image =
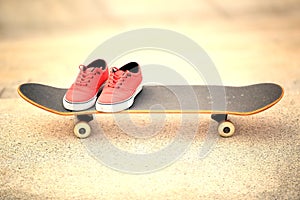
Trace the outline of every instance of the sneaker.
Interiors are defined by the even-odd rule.
[[[115,67],[112,69],[107,82],[102,91],[96,103],[96,110],[104,112],[118,112],[126,109],[130,107],[133,103],[136,96],[142,89],[142,75],[140,66],[136,62],[132,62],[125,65],[119,69]]]
[[[98,59],[89,64],[88,66],[82,65],[79,66],[80,71],[75,81],[68,90],[65,95],[63,99],[63,105],[66,109],[76,111],[85,110],[95,105],[97,99],[98,93],[100,90],[101,86],[103,86],[108,77],[108,70],[105,60]]]

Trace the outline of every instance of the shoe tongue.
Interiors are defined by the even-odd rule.
[[[86,72],[93,72],[94,71],[96,67],[88,67],[84,65],[80,65],[79,67],[81,71]]]
[[[112,70],[112,72],[119,76],[123,75],[124,73],[124,71],[119,69],[115,67],[113,67]]]
[[[96,67],[89,67],[85,69],[85,71],[92,72],[94,71]]]

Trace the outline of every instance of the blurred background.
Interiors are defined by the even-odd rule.
[[[214,62],[224,83],[228,85],[242,85],[260,82],[277,82],[286,84],[287,78],[294,78],[298,85],[299,70],[300,0],[246,0],[237,2],[233,0],[208,0],[162,1],[158,0],[146,1],[133,0],[129,1],[113,0],[109,1],[99,0],[9,0],[0,0],[0,66],[0,98],[16,97],[15,89],[21,82],[40,82],[61,87],[69,87],[78,72],[77,68],[96,47],[106,40],[122,32],[140,28],[160,28],[169,29],[183,34],[198,43],[208,54]],[[172,59],[166,59],[157,55],[152,63],[158,63],[176,67]],[[142,65],[147,63],[155,56],[146,53],[141,57],[141,53],[135,57]],[[192,84],[200,84],[203,82],[190,79]]]
[[[231,0],[190,0],[180,1],[176,0],[168,1],[162,1],[158,0],[146,1],[131,0],[125,2],[121,0],[113,0],[109,1],[101,0],[45,0],[41,1],[37,0],[26,0],[22,1],[16,0],[0,0],[0,7],[1,16],[0,21],[1,32],[2,36],[21,36],[26,34],[39,33],[43,34],[51,32],[70,31],[75,31],[94,28],[103,29],[114,27],[125,28],[139,26],[168,26],[180,28],[189,25],[196,29],[200,26],[207,25],[207,21],[223,19],[231,22],[249,20],[259,24],[266,20],[276,17],[277,19],[299,17],[300,4],[300,0],[268,0],[260,1],[246,0],[238,2]],[[213,27],[218,24],[210,24]]]

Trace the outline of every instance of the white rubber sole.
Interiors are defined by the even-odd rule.
[[[141,83],[137,88],[133,96],[129,98],[129,99],[120,103],[114,104],[102,104],[98,102],[96,102],[96,110],[102,112],[118,112],[126,109],[130,107],[134,102],[135,97],[140,93],[143,87]]]
[[[67,101],[65,97],[67,96],[65,95],[63,99],[63,104],[64,108],[69,109],[67,110],[78,111],[85,110],[90,108],[94,106],[96,102],[97,98],[97,93],[94,97],[89,100],[85,102],[71,102]]]
[[[86,110],[94,106],[97,100],[98,93],[102,91],[104,86],[105,86],[106,82],[104,82],[99,89],[95,96],[88,100],[89,101],[81,102],[70,102],[67,100],[66,99],[66,93],[64,96],[63,100],[63,104],[64,108],[73,111],[77,111]]]

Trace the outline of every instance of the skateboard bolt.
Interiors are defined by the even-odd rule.
[[[86,132],[87,131],[83,128],[80,128],[79,131],[80,134],[85,134]]]
[[[225,127],[223,130],[224,133],[229,133],[230,132],[230,128],[229,127]]]

